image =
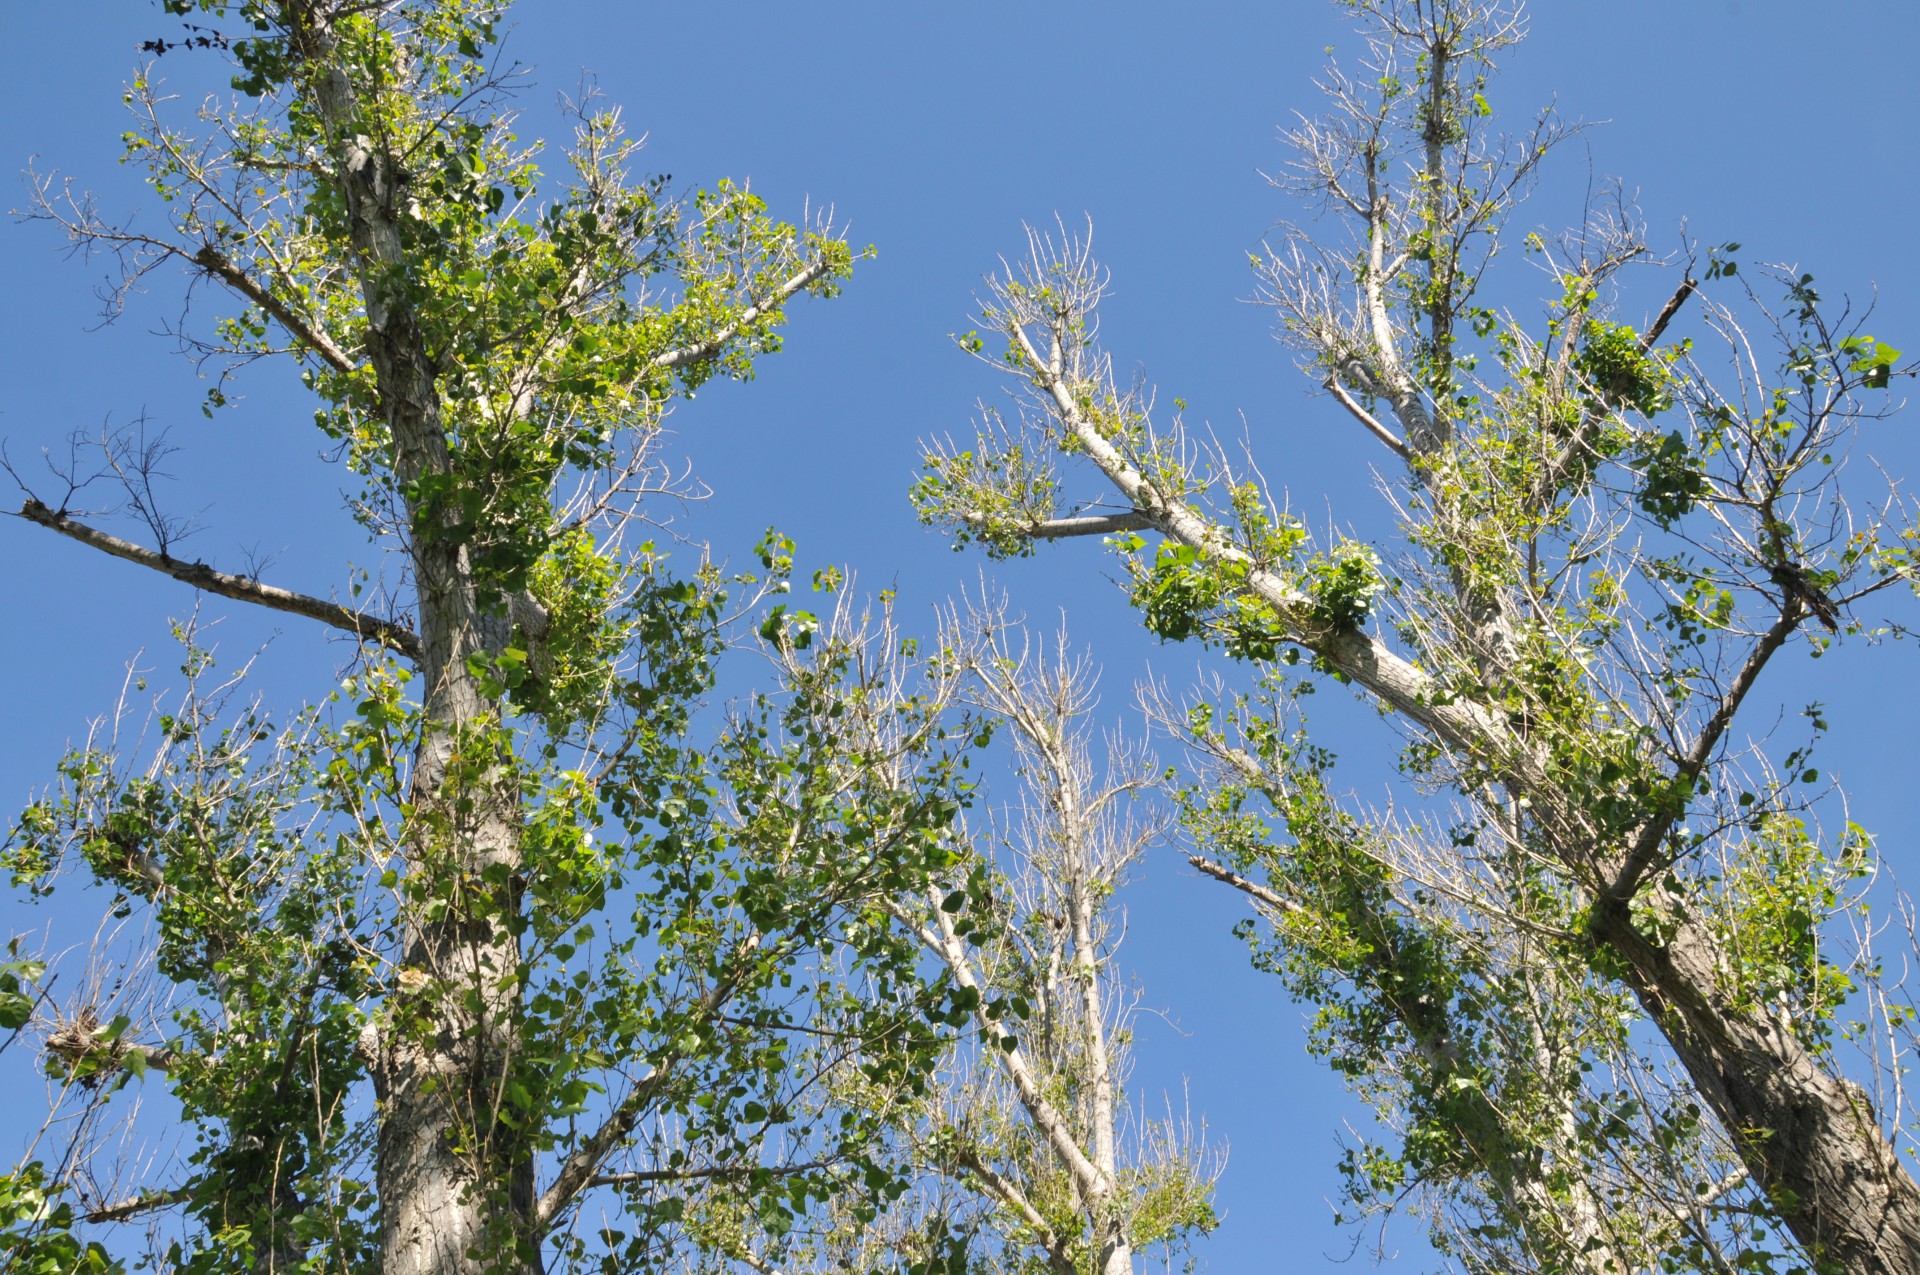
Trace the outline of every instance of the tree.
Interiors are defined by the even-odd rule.
[[[820,636],[809,612],[766,601],[788,590],[793,546],[769,531],[754,573],[674,568],[640,532],[644,500],[671,489],[656,447],[665,413],[710,377],[749,378],[799,294],[833,295],[854,259],[832,228],[777,222],[749,190],[724,181],[683,201],[629,171],[637,155],[615,112],[583,102],[563,181],[543,187],[538,148],[516,140],[493,56],[501,6],[476,0],[168,0],[167,12],[197,18],[189,47],[232,60],[233,96],[206,109],[198,137],[172,121],[150,71],[131,85],[127,159],[145,168],[165,230],[110,219],[64,181],[39,179],[30,213],[120,264],[120,298],[159,267],[178,267],[232,303],[189,351],[229,370],[261,358],[292,361],[317,401],[316,424],[360,485],[350,513],[401,564],[384,609],[343,604],[175,557],[175,527],[151,499],[159,451],[123,435],[21,506],[24,520],[217,595],[330,624],[358,643],[335,695],[292,711],[249,700],[192,621],[181,623],[182,677],[161,688],[143,761],[136,687],[11,830],[4,852],[16,882],[46,893],[67,869],[96,887],[104,927],[57,998],[49,976],[33,1025],[61,1091],[54,1149],[7,1178],[2,1226],[33,1270],[124,1269],[143,1240],[80,1241],[74,1227],[146,1229],[170,1269],[449,1272],[635,1263],[713,1243],[693,1203],[722,1183],[747,1193],[763,1230],[780,1237],[827,1198],[868,1218],[896,1180],[880,1115],[848,1110],[829,1126],[795,1125],[806,1094],[843,1069],[907,1088],[937,1064],[950,986],[921,978],[917,945],[884,906],[948,869],[947,829],[967,792],[954,763],[973,732],[937,702],[894,700],[900,753],[851,755],[832,724],[863,696],[857,644]],[[719,658],[740,623],[789,656],[790,677],[700,738]],[[105,1134],[156,1083],[179,1109],[184,1147],[154,1164],[111,1164]],[[77,505],[89,487],[119,481],[155,543],[114,537]],[[8,966],[12,996],[40,970]]]
[[[1113,736],[1105,778],[1097,777],[1089,744],[1095,687],[1089,660],[1073,652],[1063,631],[1052,648],[1036,651],[999,604],[984,598],[965,613],[951,613],[939,656],[967,686],[956,694],[1005,726],[1025,780],[1022,804],[1012,824],[977,836],[950,876],[896,910],[970,1001],[978,1046],[962,1071],[938,1090],[916,1133],[937,1169],[975,1185],[999,1234],[1017,1241],[1004,1268],[1132,1275],[1137,1254],[1159,1245],[1172,1249],[1215,1224],[1210,1190],[1218,1169],[1186,1123],[1130,1109],[1124,1091],[1138,993],[1121,982],[1114,963],[1119,942],[1116,894],[1135,861],[1167,831],[1152,805],[1128,808],[1159,786],[1149,757]]]
[[[1160,1116],[1126,1093],[1138,990],[1127,985],[1115,964],[1121,926],[1117,893],[1140,854],[1164,835],[1171,816],[1147,754],[1113,737],[1104,781],[1090,759],[1094,681],[1090,660],[1060,638],[1037,649],[1002,599],[988,595],[948,610],[938,641],[924,646],[898,633],[891,616],[857,616],[844,605],[825,626],[834,647],[855,653],[863,695],[833,701],[820,725],[843,738],[842,758],[913,757],[921,704],[971,708],[977,731],[999,735],[1022,780],[1015,805],[948,826],[945,870],[887,900],[885,908],[930,953],[932,969],[950,990],[945,1021],[955,1028],[937,1076],[885,1077],[864,1069],[841,1069],[810,1099],[801,1122],[831,1123],[853,1110],[883,1114],[900,1163],[911,1166],[911,1188],[878,1215],[840,1207],[796,1241],[768,1231],[748,1194],[724,1190],[699,1202],[711,1251],[756,1271],[883,1271],[922,1275],[996,1271],[1059,1275],[1124,1275],[1160,1249],[1170,1258],[1216,1223],[1210,1195],[1222,1161],[1169,1102]],[[791,682],[807,678],[796,651],[776,650]],[[678,1255],[682,1269],[708,1271],[700,1249]]]
[[[1907,1016],[1880,990],[1877,957],[1843,925],[1875,863],[1871,838],[1849,823],[1822,828],[1811,740],[1750,738],[1755,692],[1785,655],[1896,632],[1860,615],[1913,578],[1911,511],[1894,491],[1863,503],[1841,476],[1851,440],[1888,410],[1889,380],[1915,369],[1797,270],[1741,273],[1732,245],[1688,250],[1640,328],[1614,317],[1636,263],[1653,260],[1623,197],[1594,198],[1574,232],[1522,240],[1553,289],[1543,321],[1528,325],[1489,298],[1512,212],[1569,128],[1547,112],[1513,137],[1491,132],[1492,62],[1524,34],[1518,6],[1469,0],[1351,0],[1363,39],[1362,73],[1328,72],[1329,115],[1289,131],[1296,163],[1278,182],[1350,232],[1337,242],[1288,226],[1253,263],[1283,339],[1339,404],[1405,468],[1387,492],[1400,529],[1391,544],[1315,540],[1244,463],[1118,382],[1094,335],[1106,280],[1084,237],[1033,235],[1026,256],[994,281],[965,347],[1015,379],[1018,414],[990,413],[975,447],[931,446],[916,500],[924,518],[1003,556],[1055,539],[1101,535],[1121,555],[1143,623],[1163,640],[1200,642],[1262,669],[1254,683],[1191,701],[1160,695],[1157,713],[1203,763],[1183,796],[1197,867],[1250,895],[1268,924],[1247,927],[1258,959],[1319,1005],[1315,1044],[1380,1110],[1397,1143],[1356,1148],[1348,1161],[1355,1203],[1372,1208],[1422,1191],[1440,1244],[1477,1270],[1804,1269],[1886,1272],[1920,1270],[1920,1193],[1902,1156],[1909,1125],[1890,1076]],[[1332,755],[1302,731],[1301,693],[1325,681],[1351,686],[1403,735],[1403,796],[1383,814],[1342,799],[1327,780]],[[1106,497],[1071,501],[1064,464],[1092,475]],[[1662,339],[1697,314],[1701,341]]]

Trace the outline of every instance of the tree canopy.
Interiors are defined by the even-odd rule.
[[[500,5],[469,0],[166,0],[185,33],[144,51],[226,61],[232,87],[186,113],[147,65],[130,84],[124,158],[147,188],[139,216],[36,172],[24,214],[110,264],[107,310],[184,278],[191,303],[173,335],[204,375],[210,416],[276,364],[296,374],[367,553],[342,594],[190,559],[164,484],[173,451],[140,425],[85,434],[43,469],[12,464],[23,522],[205,594],[334,631],[342,656],[297,703],[261,695],[195,610],[174,623],[179,673],[136,677],[12,823],[3,850],[17,893],[50,917],[42,947],[19,935],[0,969],[0,1026],[51,1082],[52,1110],[0,1188],[9,1270],[487,1271],[596,1269],[1126,1272],[1187,1257],[1214,1226],[1222,1151],[1193,1112],[1129,1084],[1139,991],[1126,975],[1124,886],[1146,857],[1179,855],[1189,888],[1231,899],[1270,1014],[1308,1008],[1307,1047],[1372,1110],[1342,1159],[1344,1227],[1411,1213],[1442,1258],[1468,1271],[1920,1270],[1920,1213],[1905,1092],[1904,907],[1822,763],[1821,660],[1905,638],[1915,520],[1897,481],[1860,463],[1916,366],[1811,275],[1688,238],[1660,254],[1622,186],[1594,183],[1571,230],[1528,229],[1521,203],[1582,132],[1550,109],[1512,123],[1493,76],[1526,32],[1519,6],[1473,0],[1348,0],[1353,31],[1273,181],[1301,214],[1272,228],[1249,264],[1275,334],[1378,458],[1381,510],[1319,531],[1292,507],[1266,440],[1227,441],[1116,368],[1098,333],[1110,280],[1081,224],[1056,218],[990,277],[961,346],[1002,386],[971,441],[929,440],[911,504],[958,547],[1110,574],[1164,656],[1097,766],[1095,673],[1075,644],[1032,632],[990,583],[915,627],[909,579],[870,596],[775,529],[731,548],[680,541],[661,513],[699,488],[675,462],[665,423],[711,381],[751,381],[794,321],[866,273],[831,216],[785,220],[743,180],[686,188],[647,174],[618,111],[582,93],[558,158],[520,133]],[[1368,707],[1399,759],[1356,794],[1318,707],[1331,691]],[[1547,282],[1530,310],[1509,271]]]

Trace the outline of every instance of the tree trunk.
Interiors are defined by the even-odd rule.
[[[420,908],[426,897],[410,896],[402,937],[403,963],[374,1066],[381,1116],[376,1168],[384,1275],[442,1275],[539,1270],[532,1157],[515,1124],[497,1121],[517,1040],[519,950],[508,920],[517,907],[518,794],[491,757],[470,755],[500,714],[468,668],[469,657],[485,652],[480,602],[467,550],[422,523],[409,497],[423,688],[423,724],[412,776],[413,819],[408,832],[408,881],[425,883],[446,909],[432,920]],[[331,164],[349,216],[353,262],[366,308],[368,353],[376,374],[380,408],[391,431],[393,477],[404,495],[422,475],[449,473],[451,464],[431,358],[406,288],[412,275],[396,211],[400,193],[395,159],[370,134],[356,87],[337,64],[335,35],[325,0],[296,0],[286,6],[292,49],[304,65],[300,83],[325,127]]]
[[[1593,934],[1628,965],[1628,983],[1660,1027],[1699,1090],[1739,1146],[1743,1158],[1792,1231],[1825,1269],[1856,1275],[1914,1275],[1920,1271],[1920,1191],[1873,1116],[1870,1100],[1859,1087],[1824,1070],[1789,1025],[1761,1008],[1734,1010],[1721,986],[1716,942],[1694,922],[1682,922],[1663,945],[1637,929],[1624,903],[1595,917]]]

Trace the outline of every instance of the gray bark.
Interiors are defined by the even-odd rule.
[[[1763,1009],[1733,1008],[1721,978],[1718,944],[1694,922],[1683,921],[1662,944],[1635,927],[1625,904],[1615,904],[1594,916],[1594,935],[1626,963],[1628,984],[1660,1027],[1700,1092],[1738,1144],[1748,1168],[1774,1201],[1792,1232],[1823,1265],[1853,1275],[1913,1275],[1920,1270],[1920,1192],[1875,1118],[1868,1096],[1857,1086],[1826,1071],[1788,1024]]]
[[[481,604],[467,551],[415,522],[411,551],[416,583],[424,723],[412,778],[418,832],[408,848],[410,874],[424,874],[450,895],[443,920],[405,919],[402,986],[376,1055],[375,1080],[381,1106],[376,1175],[381,1209],[383,1275],[436,1275],[539,1270],[538,1239],[532,1228],[534,1185],[532,1154],[508,1126],[490,1119],[503,1097],[516,1039],[518,943],[504,921],[518,906],[511,887],[483,883],[485,869],[505,864],[511,881],[519,868],[517,795],[488,768],[453,801],[448,774],[464,733],[497,721],[500,706],[483,694],[466,661],[485,649]],[[380,406],[391,432],[393,476],[404,493],[421,475],[451,470],[431,355],[405,288],[409,267],[396,210],[400,196],[394,158],[360,130],[356,88],[337,65],[326,3],[309,0],[286,5],[293,51],[302,63],[301,81],[326,129],[331,165],[348,210],[354,265],[367,313],[367,353],[376,373]]]

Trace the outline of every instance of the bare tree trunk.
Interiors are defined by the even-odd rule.
[[[1692,921],[1682,922],[1663,944],[1641,932],[1622,903],[1595,916],[1594,934],[1629,965],[1628,983],[1658,1024],[1699,1090],[1739,1145],[1744,1159],[1796,1236],[1823,1265],[1853,1275],[1913,1275],[1920,1270],[1920,1191],[1875,1119],[1868,1097],[1859,1087],[1824,1070],[1789,1025],[1762,1009],[1733,1010],[1723,990],[1716,943]]]
[[[499,712],[468,667],[468,659],[485,651],[476,580],[465,548],[422,523],[409,497],[423,683],[423,725],[412,777],[414,805],[408,871],[447,905],[435,920],[410,906],[403,936],[403,968],[374,1068],[382,1115],[377,1159],[384,1275],[434,1275],[540,1269],[538,1238],[531,1229],[534,1181],[531,1155],[512,1123],[498,1121],[517,1032],[519,950],[508,920],[517,907],[518,814],[516,793],[491,757],[469,755]],[[451,465],[431,356],[406,289],[410,272],[396,209],[402,196],[395,159],[370,131],[354,86],[335,62],[336,42],[326,0],[297,0],[286,7],[293,49],[306,66],[300,82],[325,127],[333,172],[347,209],[381,411],[391,431],[394,479],[404,494],[424,475],[449,473]]]

